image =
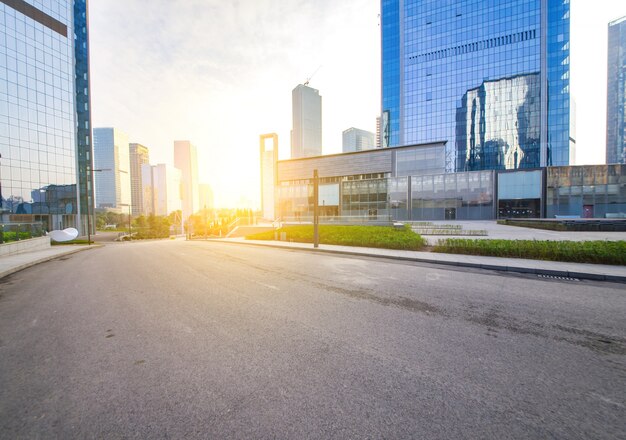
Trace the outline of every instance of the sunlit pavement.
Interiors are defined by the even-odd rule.
[[[0,438],[589,438],[620,438],[624,431],[626,351],[626,295],[624,285],[586,281],[566,282],[519,275],[436,267],[407,262],[205,242],[175,240],[104,246],[27,269],[0,280]]]
[[[510,272],[539,274],[544,275],[626,283],[626,266],[593,264],[511,258],[454,254],[420,251],[414,251],[320,244],[316,252],[346,254],[413,261],[423,263],[451,265],[463,267],[505,271]],[[247,240],[243,237],[233,239],[217,239],[213,241],[240,245],[273,247],[286,249],[311,251],[314,246],[310,243],[304,243],[268,240]]]

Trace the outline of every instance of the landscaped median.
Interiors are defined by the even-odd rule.
[[[442,253],[500,257],[582,263],[617,265],[626,265],[626,241],[557,241],[478,239],[460,239],[452,238],[439,240],[437,245],[431,248],[426,246],[426,240],[411,230],[410,226],[399,228],[388,226],[357,226],[319,225],[320,244],[377,248],[416,251],[420,250]],[[313,225],[286,226],[279,229],[245,236],[246,240],[261,240],[268,241],[282,239],[290,242],[313,243]]]
[[[405,250],[419,250],[426,244],[425,240],[418,234],[412,231],[410,227],[396,228],[389,226],[357,226],[319,225],[320,244],[366,247]],[[248,240],[273,240],[285,233],[287,242],[313,243],[313,225],[298,225],[296,226],[287,226],[276,230],[249,235],[244,238]]]
[[[526,240],[499,240],[443,239],[433,248],[433,252],[514,258],[519,258],[568,262],[619,265],[626,265],[626,241],[548,241]]]

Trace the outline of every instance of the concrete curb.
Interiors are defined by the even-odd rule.
[[[69,249],[65,252],[51,255],[27,262],[11,268],[0,272],[0,279],[15,273],[33,266],[65,256],[69,255],[83,251],[102,247],[104,245],[92,245],[90,246],[81,246],[74,249]]]
[[[271,244],[264,244],[233,241],[228,241],[217,239],[198,240],[201,241],[207,241],[263,247],[267,247],[299,251],[329,253],[356,256],[379,258],[398,260],[450,266],[474,268],[478,269],[519,273],[542,275],[550,277],[560,277],[620,283],[626,283],[626,276],[611,275],[574,271],[567,271],[500,265],[465,262],[453,261],[446,261],[415,257],[408,257],[369,253],[334,250],[330,249],[289,247]]]

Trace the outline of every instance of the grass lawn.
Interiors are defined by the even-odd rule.
[[[75,239],[77,240],[73,240],[64,242],[58,242],[51,240],[51,245],[87,245],[88,241],[84,239]],[[93,244],[94,242],[92,239],[91,243]]]
[[[582,242],[570,241],[505,240],[504,240],[443,239],[431,251],[445,253],[532,259],[568,262],[619,265],[626,265],[626,241],[586,241]]]
[[[320,244],[325,244],[407,250],[419,250],[426,244],[425,240],[418,234],[414,232],[407,226],[402,229],[396,229],[390,226],[353,226],[319,225]],[[300,225],[296,226],[286,226],[275,231],[271,231],[249,235],[244,238],[251,240],[274,240],[276,232],[280,238],[280,232],[285,232],[288,241],[307,243],[313,243],[313,225]]]

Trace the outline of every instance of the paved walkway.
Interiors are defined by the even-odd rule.
[[[626,267],[609,265],[572,263],[522,259],[479,256],[412,251],[330,245],[321,244],[318,249],[314,249],[312,244],[274,241],[247,240],[239,238],[231,239],[216,239],[216,241],[247,245],[268,246],[311,251],[388,258],[436,264],[470,267],[485,269],[552,276],[620,282],[626,283]]]
[[[66,255],[98,247],[97,245],[88,246],[84,245],[61,245],[57,246],[52,246],[47,249],[0,257],[0,278],[37,264],[57,258]]]
[[[611,241],[626,240],[626,232],[606,232],[584,231],[554,231],[505,225],[501,225],[494,221],[433,221],[433,226],[446,224],[453,225],[460,225],[465,230],[487,230],[488,236],[422,236],[431,244],[436,244],[439,239],[452,238],[487,239],[537,240],[576,241],[601,240],[607,240]]]

